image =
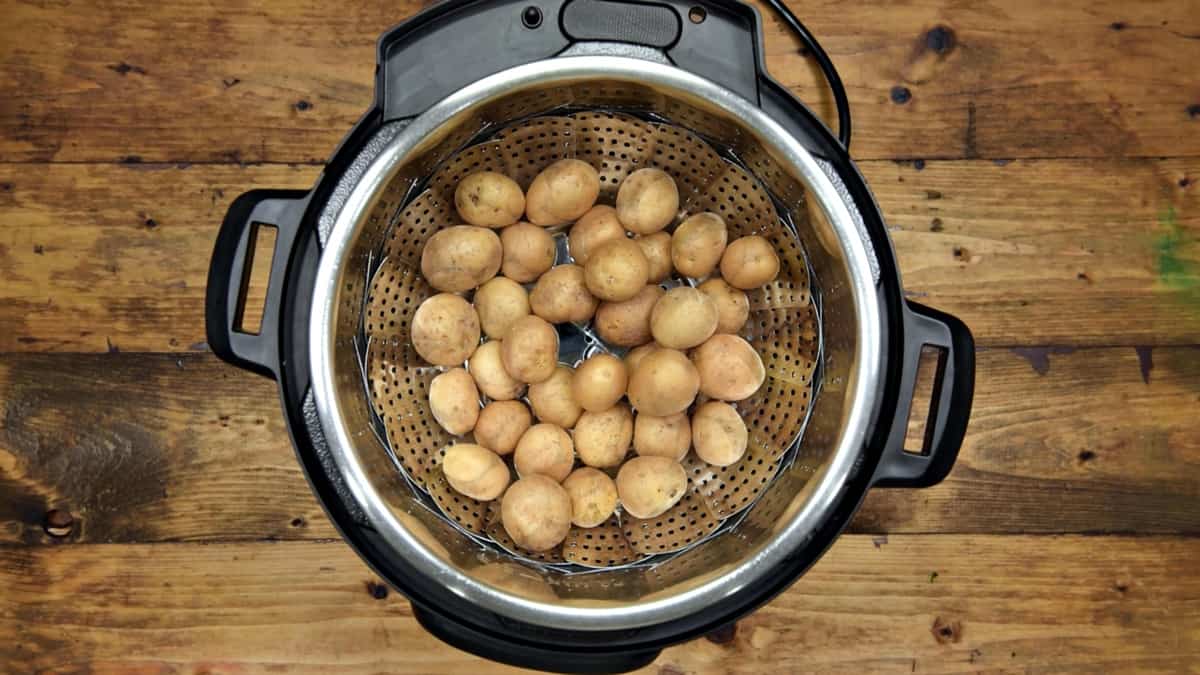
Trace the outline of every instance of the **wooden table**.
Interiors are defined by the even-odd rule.
[[[854,150],[888,218],[910,296],[963,317],[978,340],[978,384],[971,429],[952,476],[934,490],[875,490],[845,537],[792,589],[726,634],[668,649],[648,673],[1063,671],[1197,672],[1200,647],[1200,3],[1119,1],[853,2],[795,2],[795,8],[828,48],[847,82],[855,116]],[[509,672],[446,646],[419,629],[404,599],[388,591],[339,539],[312,496],[292,454],[273,383],[218,362],[206,348],[203,320],[205,274],[217,225],[233,197],[252,187],[308,187],[323,160],[370,102],[375,36],[420,7],[418,0],[387,3],[197,2],[26,0],[4,4],[0,43],[0,671],[105,673],[380,672]],[[770,18],[765,34],[771,72],[828,117],[831,105],[796,43]]]

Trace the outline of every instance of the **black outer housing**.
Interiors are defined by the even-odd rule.
[[[216,244],[209,279],[206,319],[210,347],[224,360],[277,379],[292,441],[313,491],[344,538],[378,574],[410,599],[420,624],[447,643],[497,661],[530,668],[580,673],[629,671],[651,662],[663,647],[719,629],[772,599],[805,572],[841,533],[871,486],[921,487],[937,483],[950,471],[965,432],[973,390],[973,345],[969,331],[955,318],[903,301],[898,268],[881,213],[846,150],[813,114],[765,72],[756,11],[734,0],[636,3],[636,8],[675,12],[681,34],[664,46],[663,20],[654,32],[642,35],[636,25],[614,28],[612,7],[573,13],[568,29],[559,18],[562,0],[450,0],[425,11],[384,34],[379,41],[376,102],[337,149],[311,192],[255,191],[242,196],[231,207]],[[338,488],[341,480],[306,421],[302,405],[309,390],[308,325],[315,272],[321,253],[315,223],[330,191],[366,141],[382,123],[410,117],[461,86],[520,63],[552,57],[574,42],[569,33],[599,39],[607,31],[616,42],[655,41],[678,66],[713,80],[755,101],[815,154],[833,163],[862,215],[882,273],[877,289],[884,316],[884,384],[868,443],[837,507],[807,543],[752,587],[712,603],[705,611],[653,626],[621,631],[567,631],[517,622],[482,609],[439,586],[426,583],[404,560],[388,555],[388,547]],[[287,236],[279,237],[259,342],[253,350],[235,350],[230,326],[253,213],[304,214],[292,223],[275,223]],[[922,343],[947,348],[925,455],[904,454],[902,446],[914,382],[912,375]],[[462,31],[473,24],[510,37],[491,51]],[[461,57],[451,67],[435,71],[447,81],[428,77],[430,60],[448,58],[441,47],[450,37]],[[701,5],[707,14],[704,24],[715,33],[689,37],[688,9]],[[525,28],[521,17],[530,5],[538,7],[545,18],[538,29]],[[597,7],[609,4],[599,0],[572,0]]]

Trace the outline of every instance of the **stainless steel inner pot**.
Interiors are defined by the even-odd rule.
[[[879,271],[845,190],[833,170],[747,100],[711,82],[674,67],[637,58],[582,55],[532,63],[480,80],[437,104],[402,128],[386,128],[369,148],[369,162],[347,173],[322,217],[325,250],[317,272],[309,330],[310,367],[316,411],[332,457],[355,503],[380,537],[426,579],[412,581],[437,584],[487,610],[518,621],[551,628],[600,631],[643,627],[683,617],[756,582],[779,561],[802,548],[835,506],[864,449],[868,425],[875,416],[881,389],[881,309],[875,289]],[[689,129],[736,154],[787,213],[808,256],[823,310],[824,377],[799,454],[733,528],[657,565],[562,575],[482,546],[419,502],[371,427],[370,403],[364,389],[356,337],[362,325],[368,272],[396,215],[435,168],[486,128],[566,108],[630,111]]]

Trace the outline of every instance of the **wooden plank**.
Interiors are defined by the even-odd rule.
[[[11,354],[0,357],[0,495],[0,542],[55,543],[42,529],[48,511],[56,508],[73,515],[75,523],[68,540],[92,542],[202,541],[337,537],[312,496],[294,457],[271,381],[223,365],[212,355],[51,355]],[[873,490],[851,529],[861,533],[1022,533],[1119,532],[1200,534],[1200,432],[1191,401],[1200,401],[1200,352],[1193,348],[1159,348],[1140,357],[1132,347],[1075,351],[984,351],[979,354],[978,385],[970,432],[954,470],[945,483],[929,490]]]
[[[0,160],[113,161],[133,156],[149,161],[322,161],[371,101],[375,39],[385,28],[422,8],[423,0],[389,3],[315,4],[291,0],[263,5],[239,2],[165,3],[116,0],[75,5],[66,13],[53,3],[20,3],[11,8],[0,30],[0,87],[9,94],[0,105]],[[1200,16],[1188,2],[1049,2],[1018,0],[958,3],[930,0],[901,3],[872,0],[858,3],[792,3],[795,9],[828,49],[847,83],[855,118],[855,153],[860,158],[1067,157],[1200,156],[1200,108],[1192,66],[1200,57]],[[829,100],[812,67],[770,12],[765,10],[768,70],[827,116]]]
[[[871,162],[863,166],[890,223],[909,296],[957,315],[971,326],[980,345],[1158,345],[1200,343],[1200,159],[1107,161],[1024,161],[1001,165],[986,161],[909,163]],[[228,204],[244,190],[261,187],[307,188],[318,172],[307,166],[155,165],[0,165],[0,326],[0,351],[180,351],[204,341],[204,290],[212,242]]]
[[[1200,539],[915,535],[874,542],[869,536],[846,536],[794,587],[713,641],[703,639],[669,649],[642,673],[878,672],[1187,672],[1200,658],[1200,578],[1193,572]],[[283,543],[104,545],[40,548],[0,547],[0,579],[8,592],[0,597],[0,658],[13,672],[166,673],[298,672],[303,673],[398,672],[481,673],[518,672],[446,647],[419,627],[401,595],[382,588],[365,566],[340,541]]]

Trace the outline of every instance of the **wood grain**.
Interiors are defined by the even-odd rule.
[[[1187,672],[1200,660],[1200,579],[1193,572],[1200,539],[895,535],[880,543],[867,536],[845,536],[798,584],[715,641],[699,640],[669,649],[642,673],[879,672]],[[518,672],[468,655],[441,644],[418,626],[402,596],[386,590],[342,542],[280,542],[200,546],[169,544],[0,548],[0,582],[9,591],[0,598],[0,658],[13,672],[184,673]]]
[[[425,2],[316,4],[292,0],[265,4],[235,2],[168,4],[112,0],[73,5],[68,13],[56,3],[17,3],[0,29],[0,88],[9,94],[0,104],[0,161],[115,161],[133,156],[147,161],[304,162],[323,160],[371,101],[375,39],[385,28],[420,9]],[[1187,1],[1047,3],[1036,0],[994,0],[970,3],[869,1],[853,3],[792,2],[792,6],[828,49],[847,83],[855,119],[854,153],[861,158],[954,158],[1200,156],[1200,94],[1195,90],[1194,65],[1200,58],[1200,16]],[[767,68],[828,118],[828,96],[811,66],[769,11],[765,11]]]
[[[43,530],[44,515],[52,508],[74,514],[75,526],[68,540],[86,542],[211,541],[337,537],[309,490],[293,455],[272,382],[220,363],[213,355],[10,355],[0,356],[0,495],[0,542],[55,543]],[[944,484],[928,490],[874,490],[851,528],[862,533],[1020,533],[1119,532],[1200,534],[1200,437],[1194,412],[1200,399],[1200,349],[1160,348],[1148,353],[1152,368],[1131,348],[980,352],[977,391],[969,435],[953,472]]]
[[[909,296],[960,316],[972,328],[980,345],[1159,345],[1200,343],[1200,159],[1170,160],[1040,160],[999,164],[981,161],[910,163],[868,162],[863,167],[889,221]],[[204,341],[204,290],[212,244],[228,204],[242,191],[260,187],[307,188],[318,172],[311,166],[0,164],[0,325],[0,351],[182,351]]]

